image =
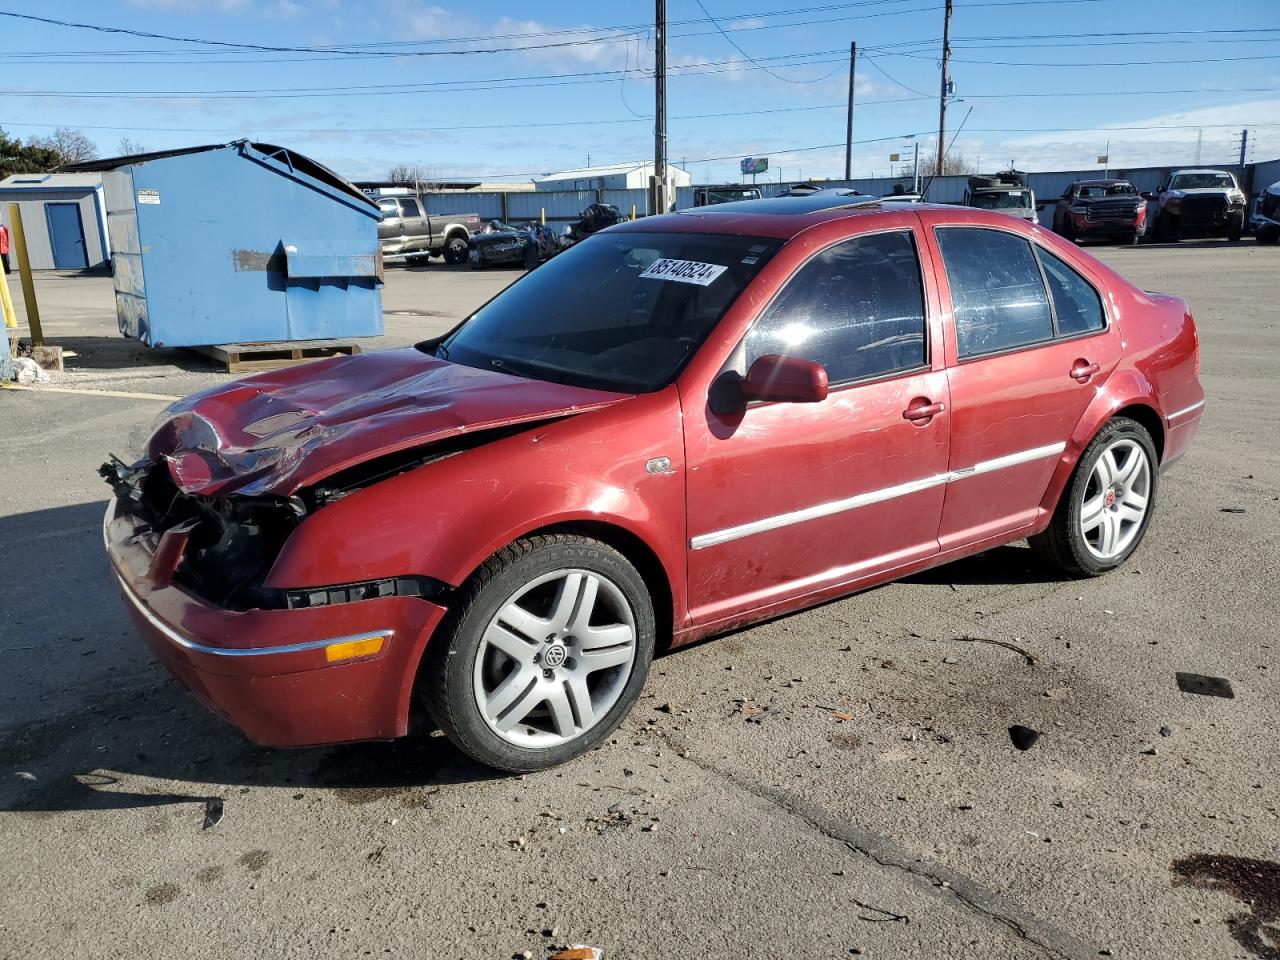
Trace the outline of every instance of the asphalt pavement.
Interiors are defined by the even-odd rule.
[[[46,334],[76,354],[53,388],[0,394],[0,539],[4,575],[0,676],[0,958],[215,958],[259,956],[505,958],[587,943],[611,958],[867,957],[920,958],[1272,958],[1280,956],[1280,670],[1275,626],[1280,617],[1280,253],[1245,241],[1092,250],[1143,287],[1186,295],[1199,322],[1208,406],[1195,448],[1166,476],[1147,540],[1125,568],[1093,582],[1062,581],[1018,544],[671,654],[656,662],[646,695],[609,744],[561,768],[520,778],[474,766],[424,723],[404,742],[294,751],[261,750],[194,702],[144,651],[108,578],[100,535],[106,490],[95,470],[109,453],[134,454],[166,398],[226,381],[208,362],[180,351],[145,351],[116,334],[109,278],[48,275],[37,282]],[[434,265],[387,270],[387,337],[370,348],[407,344],[446,329],[520,272],[472,272]],[[1178,672],[1229,680],[1232,698],[1181,691]],[[1014,723],[1042,733],[1025,753],[1010,743]]]

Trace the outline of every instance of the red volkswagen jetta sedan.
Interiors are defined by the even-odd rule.
[[[202,700],[262,745],[300,745],[404,736],[415,695],[463,752],[499,768],[528,771],[561,762],[602,742],[635,704],[656,650],[792,611],[1023,537],[1069,576],[1095,576],[1121,565],[1140,543],[1157,503],[1160,472],[1188,448],[1203,411],[1196,328],[1183,299],[1143,291],[1049,231],[994,213],[935,205],[884,209],[848,198],[817,196],[726,204],[626,223],[597,234],[514,283],[446,336],[410,348],[323,361],[235,382],[188,398],[168,409],[139,463],[103,467],[115,493],[105,519],[106,546],[130,611],[159,659]]]

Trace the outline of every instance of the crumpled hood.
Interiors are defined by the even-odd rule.
[[[183,492],[203,494],[287,495],[368,459],[475,431],[574,414],[616,403],[628,395],[538,381],[449,363],[410,348],[326,360],[260,375],[188,397],[174,404],[148,443],[148,458],[168,461],[173,480]]]

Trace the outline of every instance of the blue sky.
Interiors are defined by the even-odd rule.
[[[128,0],[48,4],[0,0],[0,9],[139,31],[271,47],[341,47],[333,52],[247,50],[99,32],[0,17],[0,127],[25,138],[62,126],[80,128],[111,156],[123,136],[156,150],[247,136],[295,147],[354,179],[383,177],[394,162],[416,163],[440,177],[526,180],[539,172],[652,157],[651,4],[545,0],[536,4],[318,0]],[[1091,169],[1109,141],[1113,167],[1193,162],[1199,137],[1202,163],[1226,163],[1237,156],[1241,127],[1250,129],[1250,161],[1280,157],[1280,4],[1275,0],[1023,0],[954,0],[952,73],[958,99],[948,110],[949,131],[969,116],[952,149],[987,169],[1013,163],[1023,169]],[[697,181],[737,179],[738,157],[769,156],[772,179],[842,175],[846,83],[849,41],[859,42],[855,141],[854,168],[855,176],[890,174],[890,152],[909,158],[914,133],[929,150],[936,127],[942,0],[734,0],[701,0],[713,23],[695,0],[668,0],[670,157],[688,167]],[[497,47],[522,49],[455,55],[442,52]]]

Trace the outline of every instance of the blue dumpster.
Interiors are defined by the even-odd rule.
[[[90,161],[66,169],[103,172],[118,324],[122,333],[154,347],[197,346],[378,336],[384,331],[381,303],[382,265],[377,238],[378,206],[344,179],[313,160],[278,146],[239,140],[232,143]]]

